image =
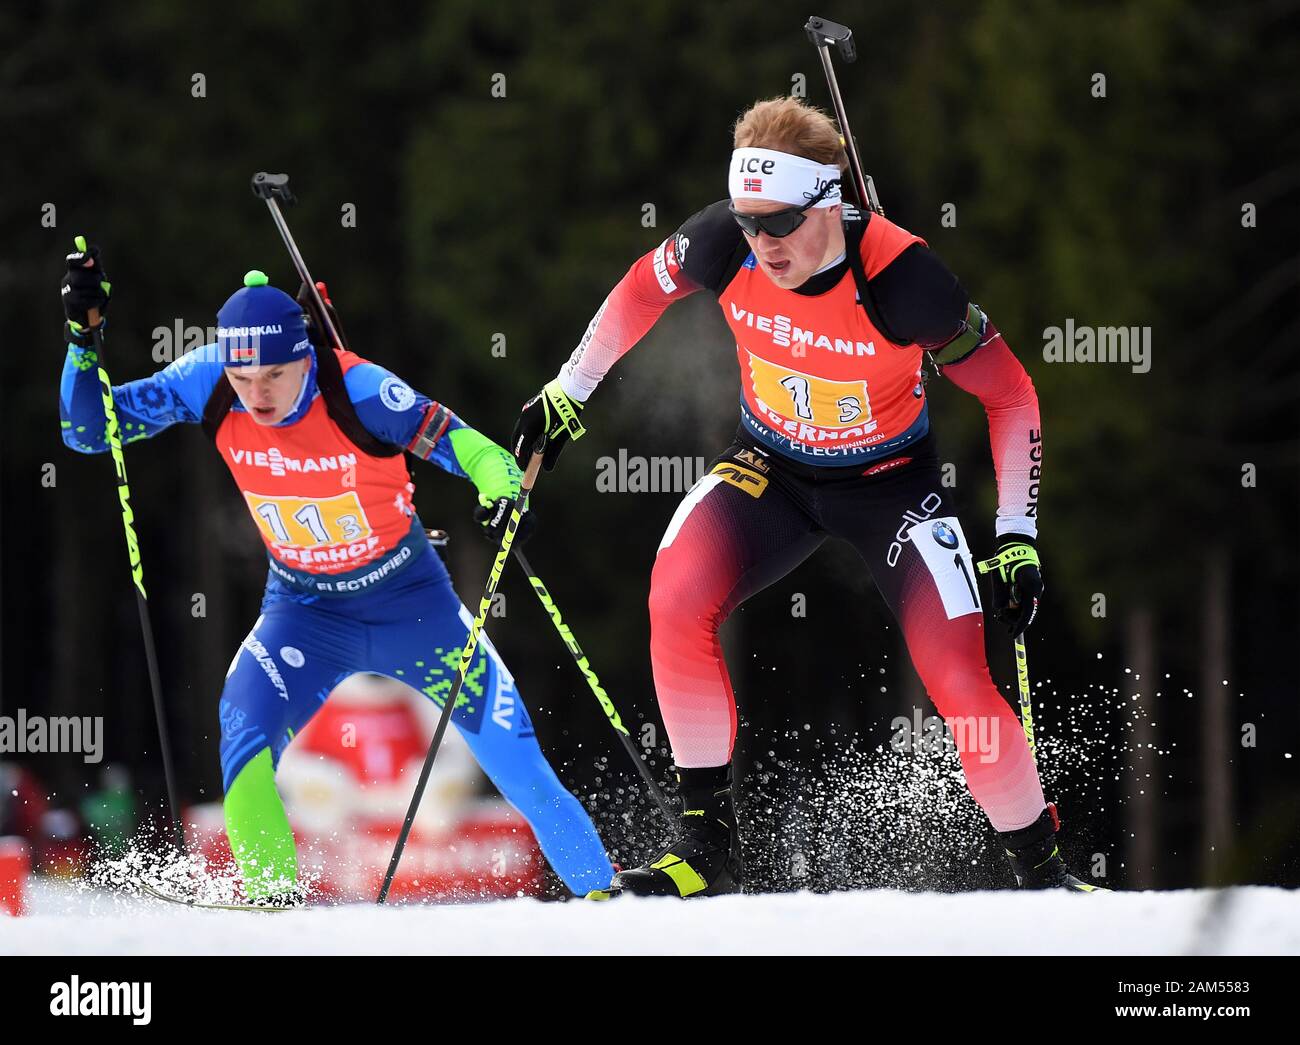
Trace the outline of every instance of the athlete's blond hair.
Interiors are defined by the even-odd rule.
[[[826,112],[795,97],[780,96],[757,102],[739,118],[734,127],[733,148],[752,147],[769,149],[800,156],[818,163],[837,164],[843,171],[849,164],[838,130]]]

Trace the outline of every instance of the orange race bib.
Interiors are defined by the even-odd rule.
[[[245,500],[266,544],[285,562],[306,565],[335,562],[364,561],[373,549],[373,532],[356,492],[350,491],[328,498],[309,498],[268,495],[244,491]]]
[[[865,432],[875,429],[865,380],[842,381],[829,379],[770,362],[748,352],[750,381],[754,396],[769,409],[789,419],[808,422],[819,427],[834,428],[861,426]]]

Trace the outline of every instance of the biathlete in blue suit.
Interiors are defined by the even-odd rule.
[[[417,516],[403,450],[473,482],[480,494],[475,516],[492,540],[499,540],[522,480],[512,455],[385,369],[339,347],[324,347],[298,303],[254,270],[218,313],[218,343],[197,349],[149,377],[112,388],[124,442],[148,438],[177,422],[203,424],[229,468],[268,549],[269,572],[260,616],[234,656],[219,702],[225,826],[250,899],[291,903],[301,895],[293,836],[273,779],[284,749],[342,680],[360,671],[381,674],[409,684],[441,706],[446,702],[471,621]],[[451,717],[487,775],[530,824],[551,866],[579,896],[609,883],[612,867],[588,814],[559,780],[540,749],[515,681],[486,635],[482,638]],[[64,442],[81,453],[106,451],[106,425],[89,317],[106,313],[110,288],[95,250],[79,239],[64,281],[67,350],[60,399]]]

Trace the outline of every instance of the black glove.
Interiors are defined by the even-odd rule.
[[[93,342],[89,331],[104,321],[109,302],[111,287],[99,259],[99,248],[95,246],[87,247],[84,236],[76,236],[75,240],[76,250],[66,256],[67,269],[62,282],[61,296],[68,325],[68,338],[84,346]]]
[[[570,438],[576,439],[586,432],[579,419],[584,404],[567,396],[559,386],[558,381],[552,381],[525,404],[512,434],[510,448],[520,468],[525,470],[534,448],[543,435],[547,437],[542,466],[548,471],[552,470],[563,447]]]
[[[999,539],[997,555],[976,565],[980,573],[988,573],[992,575],[993,609],[995,618],[1007,626],[1012,637],[1017,637],[1027,629],[1036,616],[1044,591],[1044,586],[1034,538],[1009,532]]]
[[[503,539],[515,499],[511,497],[501,497],[488,506],[480,505],[474,509],[474,520],[480,524],[481,532],[486,540],[499,547]],[[535,514],[530,510],[526,510],[522,516],[514,537],[513,546],[520,546],[528,540],[536,526]]]
[[[316,349],[323,349],[329,339],[328,330],[319,329],[314,313],[315,307],[306,282],[300,282],[300,288],[296,297],[297,302],[301,305],[306,316],[306,328],[309,340]],[[316,286],[326,310],[341,343],[338,348],[351,349],[325,283],[318,279]]]

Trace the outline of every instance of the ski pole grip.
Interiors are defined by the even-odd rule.
[[[831,43],[835,44],[842,60],[846,63],[853,63],[857,58],[856,46],[853,40],[852,30],[846,26],[817,16],[812,16],[804,27],[808,37],[815,46],[821,47]]]
[[[254,195],[260,199],[267,200],[276,199],[288,204],[297,202],[288,187],[289,176],[285,174],[273,174],[265,172],[258,172],[251,178],[251,187]]]
[[[543,461],[546,442],[544,435],[534,446],[522,480],[522,489],[531,490],[536,481]]]

